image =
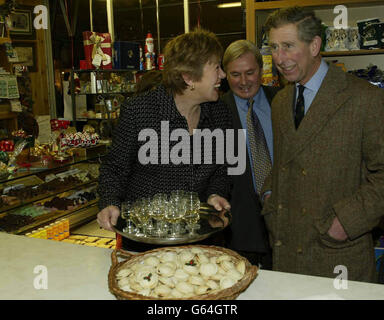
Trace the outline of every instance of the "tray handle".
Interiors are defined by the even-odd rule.
[[[118,263],[118,257],[128,258],[127,260],[131,259],[131,258],[135,255],[125,250],[121,249],[115,249],[117,250],[113,250],[111,254],[112,267],[115,267]]]

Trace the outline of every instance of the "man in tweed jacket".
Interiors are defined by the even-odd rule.
[[[340,69],[323,61],[319,53],[321,45],[320,31],[321,23],[312,12],[305,12],[299,7],[280,9],[269,17],[266,24],[274,61],[279,71],[290,83],[277,94],[272,104],[272,114],[274,145],[274,163],[271,174],[264,184],[265,203],[263,211],[273,249],[273,270],[336,278],[341,269],[343,279],[371,282],[375,281],[375,262],[371,231],[378,223],[384,212],[384,92],[365,81],[345,73]],[[294,116],[298,84],[304,85],[305,116],[296,130],[294,122]]]

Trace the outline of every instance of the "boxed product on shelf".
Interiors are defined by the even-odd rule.
[[[370,19],[366,19],[357,21],[357,24],[360,36],[360,48],[363,49],[376,49],[380,48],[379,34],[379,30],[380,26],[379,27],[380,20],[377,18],[368,18]]]
[[[384,48],[384,22],[380,22],[382,23],[378,23],[379,35],[379,39],[381,48]]]
[[[111,37],[109,33],[100,33],[89,31],[83,31],[83,39],[85,58],[87,62],[87,68],[90,69],[98,68],[105,69],[112,69],[112,56]]]
[[[274,66],[273,66],[271,50],[269,46],[265,46],[261,48],[260,52],[262,55],[263,64],[262,75],[262,84],[266,86],[278,86],[279,84],[278,75],[276,70]]]
[[[114,69],[132,69],[139,70],[140,66],[140,53],[139,44],[135,42],[127,41],[115,41],[114,44],[114,56],[113,63]]]
[[[116,247],[116,240],[111,238],[100,237],[83,235],[70,235],[69,237],[63,240],[63,242],[82,245],[94,247],[106,248],[115,249]]]
[[[348,30],[348,49],[351,50],[359,50],[360,48],[360,36],[359,32],[358,27],[350,27]]]
[[[68,218],[63,218],[58,220],[43,227],[38,228],[29,232],[25,234],[25,236],[33,238],[37,238],[50,240],[61,241],[69,237],[70,235],[70,227]]]
[[[326,30],[326,40],[325,51],[345,51],[349,50],[348,39],[348,29],[343,29],[332,27],[328,27]]]

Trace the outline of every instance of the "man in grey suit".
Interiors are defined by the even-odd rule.
[[[272,139],[272,129],[270,103],[277,90],[276,88],[261,86],[261,79],[263,63],[261,54],[258,49],[252,42],[245,40],[238,40],[229,45],[223,56],[223,66],[226,73],[230,91],[223,95],[222,99],[228,106],[232,113],[234,129],[247,129],[247,115],[250,99],[253,100],[253,111],[260,121],[271,161],[273,160]],[[259,159],[253,159],[250,147],[249,138],[249,131],[247,134],[246,171],[241,175],[233,176],[233,186],[231,194],[231,209],[233,220],[231,225],[226,234],[226,238],[228,247],[238,252],[247,258],[253,264],[258,265],[265,269],[271,269],[271,253],[264,221],[260,213],[262,208],[260,200],[259,193],[256,188],[255,175],[252,162]]]
[[[273,249],[273,270],[350,280],[371,282],[376,280],[374,250],[371,232],[384,214],[384,92],[366,81],[344,72],[337,67],[324,61],[320,55],[321,41],[321,22],[313,12],[299,7],[292,7],[278,10],[269,16],[266,23],[273,59],[278,70],[290,83],[275,96],[272,105],[272,115],[275,157],[271,175],[265,180],[264,191],[272,191],[265,199],[263,211]]]

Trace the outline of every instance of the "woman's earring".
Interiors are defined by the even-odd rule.
[[[190,85],[190,89],[192,92],[195,88],[195,87],[194,84]]]

